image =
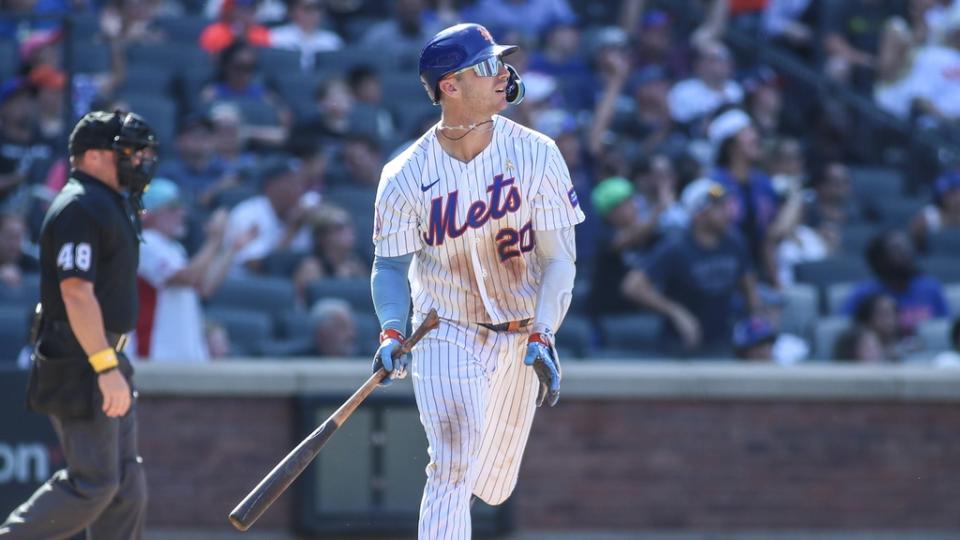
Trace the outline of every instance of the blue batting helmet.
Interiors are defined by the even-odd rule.
[[[440,94],[438,84],[443,77],[460,70],[477,64],[491,57],[505,56],[517,50],[517,46],[497,44],[488,30],[482,25],[470,23],[463,23],[445,29],[436,34],[425,46],[420,53],[419,62],[420,78],[432,102],[438,105]],[[506,65],[510,77],[507,90],[507,102],[516,104],[523,99],[523,87],[517,72],[512,66]]]

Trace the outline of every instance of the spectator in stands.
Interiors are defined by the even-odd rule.
[[[573,20],[556,22],[545,29],[543,39],[544,45],[541,49],[532,51],[525,73],[531,72],[542,73],[550,76],[560,83],[559,89],[566,105],[577,110],[589,110],[593,105],[594,78],[585,58],[582,53],[581,35],[580,30]]]
[[[354,108],[355,102],[349,87],[343,79],[331,76],[319,84],[314,94],[315,112],[299,122],[295,126],[291,137],[306,136],[320,137],[325,143],[338,144],[341,138],[351,131],[351,114]]]
[[[310,310],[310,318],[314,325],[313,340],[313,354],[322,357],[347,358],[355,356],[358,349],[356,322],[356,318],[350,304],[341,299],[329,298],[317,301]]]
[[[311,249],[311,240],[306,224],[312,209],[311,198],[305,197],[304,180],[298,162],[282,157],[274,157],[267,160],[259,172],[261,194],[240,202],[230,213],[227,237],[227,242],[233,242],[233,238],[255,229],[255,238],[239,252],[235,259],[236,266],[247,271],[258,272],[264,258],[273,253],[281,251],[306,252]]]
[[[941,367],[960,367],[960,316],[953,323],[950,328],[949,341],[951,349],[946,351],[942,351],[934,357],[934,364]]]
[[[349,278],[364,277],[369,275],[371,261],[366,261],[358,254],[356,242],[357,236],[354,224],[349,213],[341,208],[324,204],[311,213],[312,238],[313,250],[297,267],[293,280],[299,298],[306,299],[306,289],[310,282],[324,278]]]
[[[547,27],[558,22],[569,23],[577,18],[566,0],[479,0],[475,6],[473,14],[479,23],[483,24],[489,28],[517,31],[527,38],[532,39],[539,37]]]
[[[844,226],[865,221],[875,221],[876,215],[859,200],[851,196],[851,184],[848,168],[842,163],[833,161],[814,171],[809,182],[812,192],[808,194],[804,213],[806,224],[818,232],[828,245],[831,251],[836,251],[841,245]]]
[[[621,114],[613,119],[613,130],[631,140],[638,145],[636,150],[642,155],[651,155],[657,153],[664,153],[670,156],[677,156],[685,150],[688,141],[671,117],[667,98],[670,88],[670,83],[662,70],[656,67],[650,67],[633,74],[627,82],[628,90],[632,100],[631,106],[632,114],[627,115]]]
[[[248,137],[262,143],[278,145],[286,141],[286,131],[281,128],[289,127],[292,121],[291,113],[282,100],[261,81],[258,74],[257,56],[255,50],[242,40],[238,40],[224,49],[219,55],[215,80],[204,88],[201,93],[201,98],[204,103],[239,102],[242,111],[243,104],[255,104],[272,109],[276,119],[276,127],[280,130],[270,130],[268,125],[259,125],[254,129],[248,126],[244,130],[248,132]]]
[[[270,46],[273,47],[301,52],[301,66],[305,72],[313,69],[316,53],[339,50],[344,46],[343,40],[335,32],[323,28],[325,14],[323,6],[320,0],[291,0],[289,13],[290,23],[270,29]]]
[[[418,50],[441,28],[435,22],[427,20],[424,0],[397,0],[392,3],[394,12],[392,19],[380,21],[369,28],[363,36],[361,42],[362,46],[367,47],[372,50],[389,51]]]
[[[865,296],[857,306],[853,316],[852,327],[839,336],[835,348],[834,356],[841,361],[854,360],[868,362],[888,362],[902,359],[907,343],[903,341],[897,318],[897,308],[894,298],[884,293],[876,293]]]
[[[817,30],[811,22],[813,18],[810,13],[816,10],[816,3],[811,0],[770,0],[763,12],[763,32],[767,38],[804,56],[811,55]]]
[[[157,43],[166,40],[165,34],[155,26],[154,21],[159,2],[148,0],[114,0],[103,7],[100,13],[100,31],[107,40],[118,42],[123,45],[127,45],[135,43]]]
[[[53,153],[52,148],[38,137],[37,121],[37,105],[32,88],[23,79],[15,78],[0,84],[0,206],[19,205],[18,194],[23,194],[29,181],[39,182],[45,172]]]
[[[370,136],[359,133],[350,133],[345,136],[339,151],[339,158],[331,169],[331,181],[339,184],[375,190],[380,178],[380,169],[384,163],[379,144]]]
[[[628,21],[625,27],[633,41],[632,55],[635,69],[641,71],[651,68],[663,70],[667,80],[679,80],[689,74],[689,47],[674,40],[674,26],[672,18],[667,12],[656,9],[651,9],[641,14],[637,12],[638,22]]]
[[[39,262],[37,256],[25,249],[29,243],[27,226],[22,214],[6,211],[0,213],[0,282],[6,289],[17,289],[21,286],[24,273],[39,272]]]
[[[896,303],[897,319],[900,331],[904,336],[914,335],[917,325],[929,319],[949,316],[947,303],[939,281],[923,272],[916,262],[917,257],[908,235],[904,231],[892,230],[880,234],[872,239],[867,247],[865,254],[867,262],[874,274],[874,278],[860,283],[854,289],[844,306],[844,313],[851,315],[857,313],[858,307],[869,297],[876,294],[890,295]]]
[[[665,353],[686,356],[728,356],[731,352],[731,332],[735,315],[732,308],[737,289],[743,294],[748,311],[752,314],[759,308],[755,279],[747,251],[736,230],[732,229],[726,190],[719,182],[704,178],[693,182],[683,190],[681,200],[691,219],[690,230],[659,244],[641,269],[631,270],[623,281],[622,290],[627,297],[661,315],[664,320],[661,343]]]
[[[653,154],[646,158],[640,157],[634,162],[631,174],[631,179],[636,189],[635,205],[641,221],[655,224],[654,233],[659,237],[687,227],[689,218],[686,212],[677,199],[678,183],[676,172],[673,163],[666,154]]]
[[[165,158],[159,167],[158,174],[171,179],[178,184],[186,202],[192,205],[196,204],[205,209],[215,208],[218,196],[224,192],[239,185],[240,177],[237,171],[228,169],[225,162],[216,155],[213,122],[205,116],[191,116],[183,120],[178,127],[178,131],[175,142],[176,155]]]
[[[204,336],[210,360],[226,358],[232,355],[231,347],[231,343],[228,331],[222,324],[215,322],[207,321],[204,326]]]
[[[742,103],[744,96],[743,88],[732,78],[733,64],[728,48],[718,42],[709,42],[697,47],[694,68],[694,76],[676,83],[670,90],[668,101],[672,118],[681,124],[693,127],[694,134],[702,133],[702,128],[694,124],[709,117],[724,105]]]
[[[238,107],[232,103],[216,103],[211,108],[209,117],[213,127],[212,137],[217,158],[223,161],[226,170],[241,175],[254,172],[257,164],[257,159],[255,155],[247,151],[248,134],[243,123],[243,117]]]
[[[774,76],[770,74],[760,74],[744,83],[746,98],[745,107],[747,112],[753,121],[762,141],[776,141],[781,135],[781,117],[783,112],[781,92],[775,81],[765,78]],[[802,147],[797,143],[786,150],[798,149],[802,158]]]
[[[228,215],[222,210],[214,213],[207,224],[205,243],[191,258],[179,241],[186,233],[186,212],[177,184],[165,178],[155,178],[143,198],[144,210],[142,239],[138,272],[138,288],[140,299],[140,310],[136,328],[136,357],[158,361],[202,362],[210,359],[205,339],[201,299],[209,297],[221,284],[231,266],[234,257],[253,237],[249,234],[236,236],[229,245],[224,242]]]
[[[270,45],[270,34],[268,28],[258,23],[256,19],[256,11],[260,0],[224,0],[221,7],[219,21],[211,24],[204,29],[199,39],[199,43],[202,48],[212,55],[216,55],[237,41],[242,40],[255,47],[265,47]]]
[[[910,232],[915,245],[922,251],[927,251],[929,247],[928,242],[930,236],[938,234],[955,234],[960,235],[960,171],[948,171],[940,176],[934,183],[933,204],[925,206],[912,220],[910,226]]]
[[[45,64],[32,69],[27,76],[28,83],[35,91],[38,115],[36,121],[39,139],[52,148],[57,148],[64,141],[64,90],[66,83],[66,75],[61,71]]]
[[[346,81],[353,97],[355,103],[361,107],[366,107],[372,111],[372,116],[375,120],[374,130],[381,143],[393,140],[397,132],[397,119],[388,107],[384,105],[382,84],[380,77],[376,71],[368,66],[361,65],[350,70],[347,74]],[[395,105],[401,107],[405,104],[399,103]]]
[[[639,252],[655,234],[655,223],[641,221],[637,210],[634,187],[629,180],[621,177],[612,177],[601,182],[591,191],[591,201],[593,209],[604,218],[605,226],[601,229],[598,242],[600,246],[594,259],[595,265],[592,274],[588,305],[592,317],[631,312],[636,308],[612,283],[622,283],[630,265],[637,264]]]
[[[859,325],[854,325],[838,336],[833,348],[833,358],[840,362],[875,363],[883,363],[889,361],[878,337],[872,330]]]
[[[774,344],[777,339],[777,331],[768,321],[759,317],[752,317],[738,322],[734,325],[732,337],[733,347],[736,357],[743,360],[759,362],[769,362],[774,360],[773,353]]]
[[[709,125],[708,136],[711,144],[716,151],[716,166],[711,173],[711,177],[722,185],[730,195],[733,221],[743,236],[755,268],[762,272],[761,276],[768,281],[775,280],[777,275],[776,262],[768,250],[767,237],[768,231],[778,218],[780,200],[769,177],[758,165],[763,157],[757,132],[749,116],[740,109],[729,109],[716,117]],[[781,229],[790,229],[791,223],[781,223]],[[789,216],[795,220],[800,216]]]
[[[826,3],[822,14],[825,31],[822,44],[827,56],[825,68],[828,76],[840,81],[853,83],[856,88],[864,90],[870,86],[870,77],[869,70],[876,67],[876,59],[882,26],[890,17],[905,15],[905,2],[898,0],[845,0],[847,1]]]

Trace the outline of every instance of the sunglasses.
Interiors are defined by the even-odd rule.
[[[504,63],[501,57],[497,56],[493,56],[471,66],[466,67],[452,73],[448,76],[455,76],[472,69],[478,77],[495,77],[499,75]]]

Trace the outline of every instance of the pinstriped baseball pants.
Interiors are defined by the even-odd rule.
[[[494,332],[478,325],[441,320],[439,327],[425,337],[413,350],[411,375],[421,420],[427,435],[430,461],[426,469],[427,478],[420,509],[419,540],[469,539],[471,535],[470,499],[472,493],[489,504],[500,504],[508,498],[516,485],[519,468],[536,408],[537,379],[533,370],[523,364],[527,333]]]

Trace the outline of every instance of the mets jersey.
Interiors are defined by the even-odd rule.
[[[391,258],[416,252],[409,275],[414,312],[426,313],[434,307],[442,319],[496,324],[533,317],[541,271],[534,252],[537,231],[561,229],[583,222],[584,216],[563,157],[553,139],[500,116],[493,116],[492,142],[468,164],[447,155],[438,142],[436,128],[430,130],[384,167],[376,197],[374,234],[375,254]]]

